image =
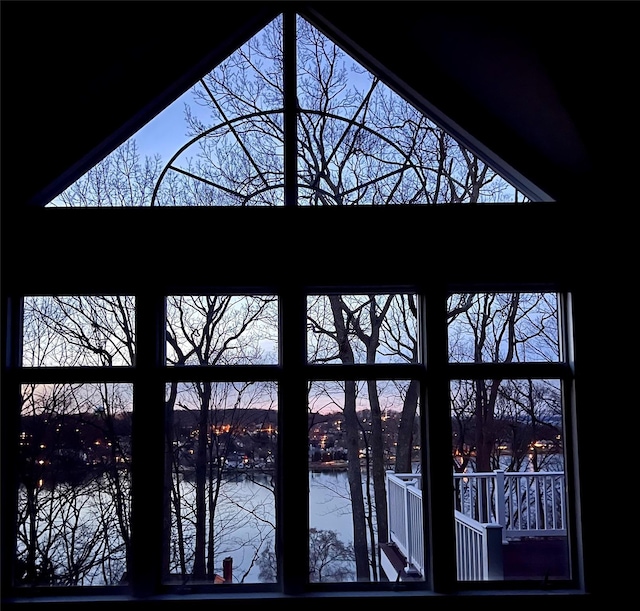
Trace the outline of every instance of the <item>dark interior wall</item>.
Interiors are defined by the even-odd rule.
[[[635,286],[637,270],[635,203],[637,114],[635,89],[638,56],[633,2],[324,2],[314,3],[319,19],[327,19],[379,62],[517,168],[549,191],[558,202],[545,216],[513,213],[525,234],[542,254],[509,261],[514,276],[557,265],[557,276],[576,292],[576,341],[578,380],[580,462],[583,479],[581,492],[587,589],[604,600],[616,600],[632,590],[633,582],[624,580],[629,562],[619,548],[624,494],[630,483],[617,456],[633,442],[616,431],[618,408],[623,422],[634,422],[634,371],[625,372],[621,364],[637,334],[625,315]],[[225,54],[279,10],[276,2],[24,2],[5,0],[0,4],[2,29],[2,220],[2,293],[6,295],[29,289],[30,282],[53,291],[73,284],[73,277],[55,273],[78,252],[69,213],[87,212],[86,219],[96,219],[95,211],[62,211],[55,228],[65,246],[55,256],[37,249],[38,237],[53,229],[47,218],[26,210],[91,165],[90,153],[116,144],[188,83],[190,70]],[[129,265],[125,253],[99,253],[104,282],[130,283],[178,264],[147,234],[148,257]],[[104,211],[102,231],[144,228],[149,210],[138,210],[130,228],[122,224],[116,211]],[[473,238],[473,211],[457,227]],[[493,256],[487,253],[482,260],[469,258],[469,273]],[[82,235],[81,245],[96,248],[96,236]],[[421,255],[415,244],[410,254]]]
[[[633,112],[634,70],[638,56],[633,2],[473,2],[397,2],[391,10],[376,12],[375,3],[367,3],[367,26],[333,2],[319,3],[322,15],[365,49],[376,49],[377,57],[398,77],[446,112],[448,116],[558,199],[593,194],[593,178],[601,173],[603,158],[626,138],[627,130],[637,123]]]
[[[92,165],[89,154],[103,156],[134,132],[185,90],[205,71],[232,51],[264,24],[275,12],[269,2],[160,2],[153,5],[146,2],[27,2],[10,1],[2,3],[3,152],[3,168],[8,176],[31,174],[26,192],[21,185],[17,196],[28,203],[44,204]],[[24,159],[33,159],[25,169]]]
[[[442,110],[458,124],[557,199],[592,192],[598,185],[583,186],[602,169],[602,158],[620,151],[636,121],[633,109],[636,50],[633,2],[602,1],[588,2],[362,2],[309,2],[319,19],[331,23],[384,68]],[[146,3],[78,2],[4,0],[1,5],[2,43],[3,190],[13,186],[9,178],[29,173],[29,185],[22,183],[18,196],[30,201],[76,164],[91,165],[84,157],[96,149],[106,152],[174,98],[211,62],[223,57],[280,10],[282,3],[245,1],[177,2]],[[616,168],[626,162],[617,155]]]

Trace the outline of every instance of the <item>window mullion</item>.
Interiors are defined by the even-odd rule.
[[[569,547],[571,556],[570,561],[573,577],[579,581],[581,587],[584,587],[584,567],[582,563],[580,525],[582,524],[580,506],[577,501],[580,497],[578,463],[577,415],[576,411],[574,358],[573,318],[572,295],[568,293],[560,296],[559,304],[560,322],[560,339],[562,360],[567,362],[570,375],[564,377],[562,384],[563,418],[563,426],[564,430],[572,433],[565,436],[565,461],[566,490],[568,502],[568,522],[569,540],[574,542]]]
[[[277,497],[277,544],[279,577],[285,593],[290,594],[300,593],[308,579],[309,553],[308,542],[308,446],[307,383],[304,376],[306,355],[305,342],[306,298],[302,289],[290,288],[280,294],[279,315],[281,346],[280,360],[283,370],[279,391],[279,429]]]
[[[298,118],[297,107],[297,72],[296,31],[296,13],[289,10],[284,12],[283,19],[283,56],[284,118],[284,206],[293,207],[297,206],[297,122]]]
[[[452,488],[450,402],[449,381],[447,377],[447,296],[445,291],[435,287],[429,287],[423,298],[422,318],[423,330],[422,337],[425,342],[424,356],[427,370],[427,384],[424,393],[426,397],[424,443],[423,460],[427,473],[424,484],[424,523],[428,525],[428,532],[424,534],[429,544],[425,546],[430,556],[425,559],[430,569],[433,590],[440,592],[450,591],[454,588],[456,573],[454,515]]]
[[[290,594],[301,593],[308,578],[308,495],[300,492],[308,489],[307,438],[307,388],[303,373],[306,358],[305,341],[306,301],[304,293],[299,288],[289,287],[280,296],[279,312],[280,344],[280,362],[284,370],[279,389],[279,439],[277,468],[276,521],[276,549],[278,561],[278,577],[284,592]],[[283,15],[284,157],[284,206],[290,208],[297,207],[297,91],[296,13],[292,10],[286,10]]]
[[[6,325],[2,340],[3,353],[2,358],[3,378],[0,387],[3,408],[1,434],[2,464],[2,508],[5,515],[15,516],[17,511],[17,474],[14,468],[15,458],[18,454],[18,443],[20,428],[20,408],[22,401],[20,372],[22,353],[22,299],[16,295],[5,296],[2,304],[5,316],[2,322]],[[15,568],[15,546],[4,544],[2,548],[0,562],[5,569],[2,573],[2,581],[0,585],[5,592],[12,588]],[[16,541],[17,531],[17,520],[2,519],[2,541]]]
[[[135,595],[142,596],[157,593],[162,577],[162,559],[167,557],[163,546],[168,544],[169,534],[165,529],[166,523],[165,474],[165,444],[164,383],[162,373],[165,351],[164,346],[165,300],[163,295],[153,294],[136,295],[136,353],[133,422],[132,427],[132,475],[131,574],[130,581]]]

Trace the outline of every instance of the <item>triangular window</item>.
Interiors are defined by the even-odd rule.
[[[494,203],[517,203],[536,199],[535,194],[522,192],[449,133],[391,89],[302,17],[297,17],[295,31],[284,27],[282,15],[265,27],[150,122],[49,203],[53,207],[176,206],[369,206]],[[296,45],[287,44],[287,36],[295,37]],[[295,69],[292,55],[284,50],[295,48]]]

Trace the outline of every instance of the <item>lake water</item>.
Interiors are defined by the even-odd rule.
[[[216,510],[214,532],[216,572],[222,573],[223,558],[232,557],[234,583],[256,583],[260,581],[260,571],[255,561],[269,544],[272,550],[275,536],[275,501],[270,477],[262,476],[253,481],[249,474],[240,472],[224,483]],[[88,532],[97,528],[96,515],[106,516],[112,505],[96,494],[95,486],[68,488],[56,486],[54,490],[41,489],[38,498],[38,519],[43,537],[52,532],[47,526],[47,516],[56,515],[53,541],[49,554],[64,563],[63,553],[72,537],[81,527]],[[341,542],[347,545],[353,542],[353,532],[347,471],[310,471],[308,475],[309,493],[309,527],[318,530],[333,530]],[[182,525],[187,547],[193,544],[195,495],[192,483],[185,481],[181,487],[182,503]],[[82,585],[101,585],[98,565],[92,579],[84,579]],[[179,572],[175,560],[176,547],[172,545],[173,554],[171,572]],[[82,509],[76,521],[71,514],[76,505],[81,505]],[[28,539],[30,534],[24,530],[19,549]],[[124,567],[124,550],[120,550],[118,562]],[[20,505],[23,513],[26,509],[26,498],[21,497]],[[110,562],[115,563],[116,559],[110,554]],[[174,542],[177,538],[175,531],[171,537]],[[110,544],[117,545],[116,537]],[[61,564],[60,569],[64,574],[65,568]]]
[[[342,541],[349,544],[353,541],[353,532],[351,516],[351,503],[349,495],[347,471],[330,471],[328,472],[310,472],[309,477],[309,527],[321,530],[335,530]]]
[[[353,542],[353,530],[351,518],[351,505],[348,487],[348,480],[346,471],[309,472],[309,528],[335,531],[338,537],[345,545]],[[241,476],[236,480],[227,484],[244,500],[248,508],[260,507],[263,512],[262,518],[275,522],[273,512],[273,495],[260,482],[255,483]],[[218,554],[218,565],[222,558],[228,556],[233,559],[234,582],[248,570],[243,583],[259,583],[259,567],[248,568],[250,556],[245,549],[227,549]],[[256,536],[256,523],[234,529],[234,537],[249,539]]]

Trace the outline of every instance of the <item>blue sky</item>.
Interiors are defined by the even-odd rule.
[[[185,104],[189,105],[194,112],[202,107],[197,106],[193,100],[190,89],[157,115],[157,116],[134,135],[141,157],[160,154],[164,165],[168,162],[171,157],[190,139],[186,134],[186,124],[184,114]]]

